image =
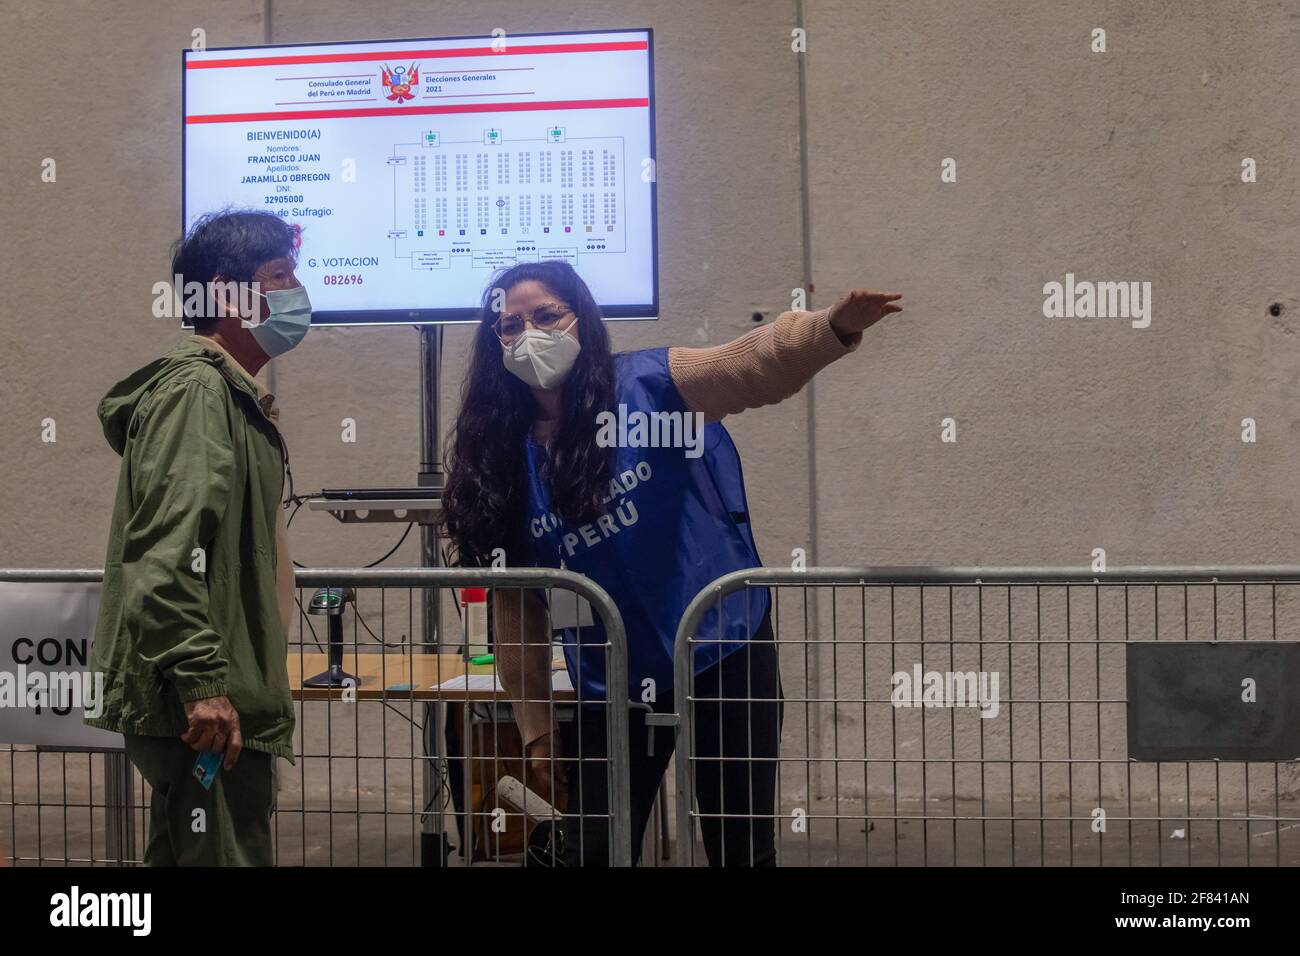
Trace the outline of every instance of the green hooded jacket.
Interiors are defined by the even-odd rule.
[[[149,736],[176,736],[188,729],[182,702],[225,695],[239,714],[244,747],[292,759],[294,716],[286,663],[286,640],[278,609],[276,586],[276,523],[284,472],[283,448],[278,431],[249,380],[232,366],[224,353],[189,334],[166,354],[115,385],[97,406],[105,437],[122,459],[111,525],[91,668],[104,674],[103,712],[85,723],[107,730]]]

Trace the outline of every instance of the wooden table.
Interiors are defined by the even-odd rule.
[[[353,694],[357,700],[382,700],[405,699],[450,703],[459,702],[507,702],[511,697],[502,689],[437,689],[436,685],[464,675],[494,675],[493,664],[477,665],[469,664],[458,654],[408,654],[386,651],[381,653],[344,653],[342,670],[360,680],[357,688],[323,688],[302,686],[302,681],[328,670],[327,654],[316,652],[290,653],[287,663],[291,693],[296,700],[341,699],[345,690]],[[570,690],[556,690],[555,701],[573,701],[576,695]]]
[[[433,720],[434,732],[427,739],[433,748],[422,775],[422,789],[426,806],[430,806],[431,795],[441,793],[447,776],[447,760],[464,760],[462,807],[473,807],[474,753],[472,727],[484,721],[473,717],[474,708],[467,706],[453,707],[448,713],[445,706],[511,701],[504,689],[438,689],[436,685],[464,675],[495,675],[493,664],[470,665],[458,654],[415,654],[386,651],[373,653],[344,653],[342,670],[360,680],[355,688],[304,687],[302,681],[328,670],[327,654],[316,652],[290,653],[287,662],[291,694],[295,700],[319,700],[342,699],[345,690],[355,695],[354,700],[410,700],[423,702],[427,719]],[[446,754],[442,723],[449,713],[460,727],[460,753]],[[555,690],[554,697],[556,704],[575,701],[573,690]],[[465,829],[466,855],[474,855],[474,826]],[[443,832],[441,802],[431,811],[438,819],[437,832]],[[488,762],[495,771],[499,764],[495,756]]]

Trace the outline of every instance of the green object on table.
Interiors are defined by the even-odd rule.
[[[491,654],[470,657],[470,663],[476,665],[492,664],[494,661],[494,656]]]

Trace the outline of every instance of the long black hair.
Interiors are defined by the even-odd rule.
[[[501,314],[493,308],[516,283],[534,280],[575,312],[580,350],[572,370],[561,386],[563,416],[540,473],[550,492],[552,508],[565,522],[583,523],[595,520],[603,511],[612,476],[612,450],[597,446],[598,414],[613,409],[614,369],[607,331],[598,306],[585,282],[566,261],[547,260],[516,264],[499,273],[485,289],[468,371],[462,390],[460,410],[451,437],[448,477],[442,500],[440,531],[452,544],[451,564],[472,565],[488,564],[496,547],[505,551],[509,565],[525,563],[522,547],[523,517],[528,496],[525,441],[539,408],[528,386],[503,366],[503,347],[491,326]]]

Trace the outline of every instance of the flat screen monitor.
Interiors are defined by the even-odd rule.
[[[468,321],[476,317],[488,281],[499,268],[526,261],[563,258],[576,268],[609,318],[657,318],[658,294],[652,35],[651,29],[263,46],[186,51],[183,56],[183,226],[187,231],[201,216],[227,208],[266,210],[302,227],[298,275],[313,299],[313,323],[324,325],[409,324]]]

